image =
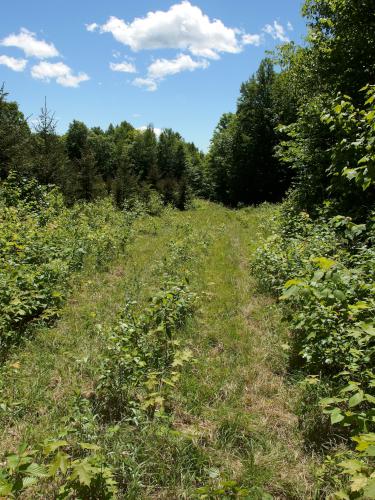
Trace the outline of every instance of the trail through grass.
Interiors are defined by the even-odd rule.
[[[288,335],[275,304],[257,292],[249,270],[249,260],[272,212],[272,207],[232,211],[213,204],[199,202],[194,209],[186,212],[168,211],[159,218],[144,218],[135,223],[133,240],[124,259],[113,264],[110,271],[80,277],[58,323],[53,328],[41,330],[33,339],[16,351],[3,369],[1,425],[1,454],[23,442],[33,445],[44,438],[56,437],[68,423],[84,435],[85,439],[101,445],[114,469],[120,490],[119,498],[163,498],[167,499],[210,498],[314,498],[313,461],[304,451],[293,407],[298,389],[288,385],[286,376],[287,358],[285,351]],[[136,425],[128,420],[105,422],[98,417],[92,404],[104,341],[97,328],[112,327],[128,296],[137,301],[140,310],[161,283],[166,258],[174,245],[181,254],[180,264],[189,279],[189,288],[198,294],[198,308],[178,335],[182,344],[192,350],[194,359],[187,364],[163,411]],[[40,498],[50,498],[46,492]]]

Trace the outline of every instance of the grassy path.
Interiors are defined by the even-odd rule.
[[[197,208],[185,213],[168,212],[160,218],[142,220],[136,224],[134,241],[130,245],[127,258],[114,264],[110,272],[81,277],[56,327],[42,331],[14,355],[7,365],[2,393],[8,409],[0,415],[0,451],[12,449],[21,441],[31,443],[58,433],[65,416],[73,414],[86,421],[87,433],[93,426],[93,439],[98,439],[114,463],[122,492],[120,498],[152,498],[179,499],[198,498],[205,493],[208,498],[235,498],[239,490],[248,498],[267,498],[304,499],[313,498],[312,461],[304,454],[296,419],[292,410],[296,390],[287,385],[285,377],[287,359],[282,347],[287,341],[287,333],[283,327],[276,307],[269,299],[257,294],[249,269],[249,259],[256,246],[262,223],[271,213],[269,208],[247,209],[235,212],[207,203],[200,203]],[[125,295],[132,295],[141,305],[160,283],[161,264],[168,254],[170,246],[188,236],[199,243],[201,255],[198,261],[186,259],[186,265],[191,275],[191,287],[200,297],[198,310],[181,334],[184,342],[193,350],[194,360],[186,368],[169,404],[167,414],[136,427],[120,421],[115,427],[101,428],[87,417],[79,402],[88,400],[92,391],[103,344],[96,325],[111,325],[124,303]],[[218,488],[227,489],[227,494],[218,493]],[[202,494],[197,493],[197,487],[203,487]]]
[[[186,373],[183,381],[175,425],[180,431],[191,435],[205,450],[211,459],[211,484],[216,485],[231,479],[249,490],[249,498],[262,498],[262,492],[267,491],[275,498],[312,498],[313,494],[310,473],[311,464],[304,455],[295,417],[291,409],[297,393],[285,384],[287,357],[282,347],[287,341],[288,334],[282,325],[277,308],[269,299],[256,293],[255,281],[249,271],[249,259],[256,247],[262,224],[271,215],[270,209],[262,208],[231,212],[219,207],[211,207],[196,216],[202,226],[216,226],[215,237],[198,283],[205,299],[190,334],[197,361]]]

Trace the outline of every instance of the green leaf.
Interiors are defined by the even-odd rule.
[[[42,465],[35,463],[31,463],[27,468],[25,472],[30,475],[32,476],[39,477],[44,477],[48,475],[46,467],[43,465]]]
[[[37,477],[33,476],[28,476],[30,477],[24,477],[22,480],[22,487],[26,489],[36,484],[38,481]]]
[[[334,408],[332,412],[330,414],[331,425],[341,422],[345,418],[340,409],[338,408]]]
[[[343,470],[344,468],[344,472],[353,476],[354,475],[362,470],[363,464],[358,460],[350,459],[352,460],[346,460],[338,464]]]
[[[364,453],[365,455],[366,456],[371,457],[375,457],[375,445],[371,445],[367,447]]]
[[[347,177],[347,179],[351,180],[356,178],[359,174],[359,172],[355,169],[344,168],[342,172],[342,176]]]
[[[90,486],[92,478],[93,478],[93,470],[91,465],[86,461],[81,461],[73,465],[73,472],[71,478],[74,479],[78,478],[79,482],[87,486]]]
[[[334,498],[340,500],[350,500],[350,498],[346,492],[342,490],[338,491],[337,490],[334,494]]]
[[[11,494],[13,487],[11,483],[4,480],[0,480],[0,495],[3,497],[5,497]]]
[[[357,475],[355,475],[351,480],[351,491],[356,492],[360,491],[361,490],[367,485],[368,479],[365,475],[361,474]]]
[[[61,473],[65,475],[68,469],[69,465],[69,460],[70,456],[64,452],[63,451],[59,451],[56,455],[54,460],[53,461],[50,465],[49,474],[52,478],[56,473],[60,468]]]
[[[13,455],[6,456],[8,467],[12,470],[16,469],[20,462],[20,458],[19,455]]]
[[[293,285],[286,289],[286,291],[280,296],[280,300],[286,300],[293,296],[298,294],[300,290],[300,287],[295,285]]]
[[[349,407],[354,407],[360,404],[364,399],[364,393],[361,389],[360,391],[353,395],[349,400]]]
[[[365,497],[371,499],[375,499],[375,478],[370,478],[366,486],[363,491]]]
[[[297,279],[291,279],[286,282],[284,286],[285,289],[289,288],[294,285],[299,285],[304,283],[303,280]]]
[[[375,404],[375,397],[369,394],[365,394],[365,399],[369,402]]]
[[[333,260],[325,257],[315,257],[317,258],[313,258],[312,261],[313,262],[318,265],[319,268],[325,271],[326,271],[332,268],[336,263],[337,262]]]
[[[47,455],[53,452],[57,449],[61,447],[69,445],[68,444],[68,442],[63,440],[56,440],[58,441],[53,441],[45,443],[45,445],[43,449],[43,454],[46,455]]]

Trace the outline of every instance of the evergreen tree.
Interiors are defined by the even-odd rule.
[[[116,148],[113,139],[102,131],[99,126],[89,130],[88,142],[90,150],[93,152],[95,158],[95,162],[97,166],[97,172],[105,183],[107,192],[110,192],[112,182],[116,175]]]
[[[124,207],[125,203],[132,204],[136,197],[139,191],[139,181],[135,174],[134,164],[132,156],[131,144],[125,144],[119,158],[116,176],[112,186],[113,195],[116,205],[120,208]]]
[[[281,75],[277,75],[274,70],[273,64],[268,58],[261,62],[258,72],[246,82],[242,84],[236,114],[224,114],[221,119],[216,129],[212,140],[207,162],[213,183],[212,187],[214,198],[227,204],[235,206],[239,203],[250,204],[265,201],[277,201],[281,199],[290,184],[290,171],[276,158],[274,149],[278,141],[277,133],[275,129],[281,116],[289,120],[293,119],[295,112],[294,97],[290,94],[286,94],[286,98],[282,99],[283,81]]]
[[[67,153],[70,160],[70,168],[67,169],[70,175],[65,178],[65,190],[68,194],[69,202],[79,199],[90,201],[105,191],[103,180],[98,174],[96,161],[94,152],[90,145],[89,136],[89,131],[84,123],[74,120],[70,125],[65,140]]]
[[[0,179],[6,178],[10,170],[17,170],[23,172],[28,172],[30,167],[30,144],[31,132],[27,122],[24,116],[19,110],[17,103],[7,101],[7,94],[3,84],[0,88]]]
[[[64,173],[64,168],[67,162],[64,146],[60,138],[56,132],[57,121],[55,120],[54,113],[47,109],[46,99],[44,105],[41,109],[35,128],[35,133],[32,138],[32,153],[33,173],[42,184],[61,184]]]

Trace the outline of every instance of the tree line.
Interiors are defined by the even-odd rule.
[[[8,100],[4,85],[0,91],[0,179],[4,179],[12,172],[16,172],[20,175],[35,178],[43,185],[53,184],[61,188],[68,206],[79,200],[90,201],[110,194],[120,208],[138,198],[147,199],[153,191],[159,192],[165,203],[170,203],[180,209],[185,207],[192,195],[199,196],[201,192],[204,155],[194,144],[184,141],[180,134],[170,129],[164,129],[158,138],[151,124],[143,131],[137,129],[125,120],[118,125],[110,125],[106,131],[98,127],[88,128],[83,122],[75,120],[70,124],[67,133],[59,136],[56,130],[57,122],[45,103],[32,129],[16,103]]]

